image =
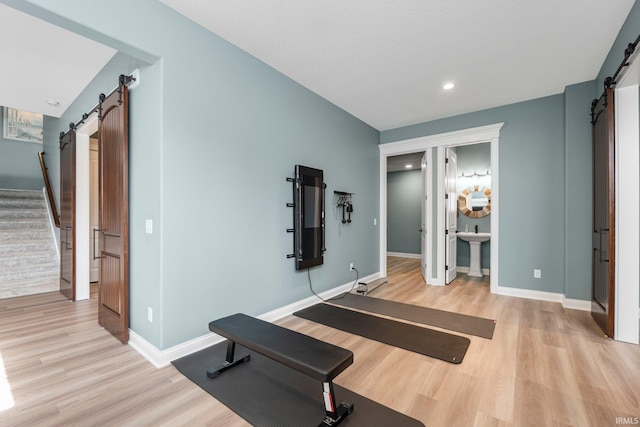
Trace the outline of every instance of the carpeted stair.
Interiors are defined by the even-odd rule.
[[[8,298],[18,296],[55,291],[59,290],[59,260],[56,250],[43,193],[38,191],[6,190],[0,189],[0,298]]]

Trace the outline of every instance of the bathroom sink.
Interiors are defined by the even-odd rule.
[[[478,233],[470,232],[457,232],[457,237],[465,241],[470,242],[484,242],[490,240],[491,233],[483,232]]]
[[[470,263],[468,276],[479,277],[483,277],[481,266],[481,242],[485,242],[490,239],[491,233],[458,232],[457,237],[465,241],[469,242],[470,250]]]

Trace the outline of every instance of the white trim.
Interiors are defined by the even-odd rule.
[[[160,350],[130,329],[129,332],[129,340],[128,344],[158,369],[170,364],[172,361],[188,355],[225,340],[217,334],[210,333],[193,339],[164,350]],[[274,322],[292,314],[297,311],[318,303],[319,299],[315,296],[311,296],[304,299],[263,314],[257,317],[262,320],[270,322]],[[349,291],[355,282],[351,281],[345,284],[323,292],[319,294],[324,300]],[[358,281],[369,282],[383,276],[379,272],[359,279]]]
[[[212,333],[198,337],[165,350],[159,350],[150,343],[130,329],[129,332],[129,339],[128,344],[144,357],[158,369],[169,365],[172,361],[193,353],[200,350],[223,341],[224,338]]]
[[[490,278],[490,293],[496,293],[499,285],[498,277],[499,267],[499,210],[500,193],[499,176],[499,135],[495,135],[491,140],[491,168],[492,174],[491,189],[492,193],[491,202],[492,208],[490,222],[491,232],[490,255],[490,270],[495,273]]]
[[[498,286],[496,294],[502,295],[522,298],[545,301],[552,302],[562,302],[563,294],[550,292],[526,289],[506,287],[502,286]]]
[[[90,241],[90,190],[89,186],[90,150],[90,136],[98,131],[99,123],[98,114],[94,111],[76,131],[76,239],[75,243],[76,287],[75,300],[85,300],[90,298],[90,261],[91,253],[89,245]]]
[[[386,215],[387,203],[387,157],[424,151],[436,147],[459,146],[487,142],[491,143],[492,204],[491,222],[492,242],[490,246],[491,270],[495,273],[490,276],[490,289],[492,293],[497,293],[499,278],[498,258],[499,254],[499,142],[500,130],[505,123],[498,123],[468,129],[392,142],[379,145],[380,155],[380,199],[380,206],[379,210],[381,222],[380,227],[380,255],[379,259],[381,275],[386,276],[387,230],[387,219]],[[435,268],[436,274],[435,281],[444,276],[444,256],[439,255],[444,252],[440,247],[440,239],[438,239],[438,264]],[[437,216],[444,215],[444,209],[437,209]],[[443,172],[438,169],[438,181]],[[438,216],[437,223],[442,223]]]
[[[470,269],[470,267],[464,266],[457,266],[457,271],[461,273],[468,273]],[[481,270],[483,275],[490,276],[490,269],[488,268],[482,268]]]
[[[46,206],[47,214],[54,244],[58,260],[60,263],[60,250],[59,243],[56,237],[55,228],[55,220],[54,220],[51,208],[45,186],[42,191]]]
[[[428,148],[434,148],[440,146],[451,146],[470,145],[475,143],[491,141],[494,138],[499,137],[499,132],[504,123],[497,123],[490,125],[482,126],[439,134],[420,137],[388,143],[380,144],[379,147],[381,155],[385,157],[424,151]]]
[[[399,257],[406,258],[419,259],[421,258],[421,254],[408,253],[394,252],[387,252],[387,256]]]
[[[379,167],[380,193],[379,201],[380,199],[379,212],[380,217],[379,244],[379,267],[381,276],[386,278],[387,272],[386,254],[387,252],[387,159],[381,152]]]
[[[591,301],[566,298],[566,296],[562,295],[562,300],[561,302],[563,307],[568,309],[572,309],[590,312],[591,310]]]
[[[75,258],[74,262],[75,266],[75,294],[74,298],[77,301],[90,299],[90,234],[88,230],[89,226],[89,181],[87,178],[89,175],[89,134],[78,131],[76,134],[76,170],[75,175],[76,179],[75,188],[76,197],[75,216],[75,231],[74,254]]]
[[[507,296],[530,299],[543,301],[560,303],[565,309],[573,309],[585,311],[591,311],[591,301],[565,298],[564,294],[541,291],[508,287],[498,286],[496,294]]]
[[[640,123],[639,88],[637,84],[624,87],[617,87],[614,95],[615,109],[615,223],[615,286],[614,319],[614,339],[635,344],[639,343],[640,330],[635,314],[638,307],[640,272],[638,268],[638,260],[640,256],[640,224],[638,220],[640,205],[637,195],[640,194],[640,177],[639,168],[640,150],[638,144],[640,136]]]

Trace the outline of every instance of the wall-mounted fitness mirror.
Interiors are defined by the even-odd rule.
[[[466,188],[458,195],[458,209],[466,216],[474,218],[479,218],[489,215],[491,210],[491,189],[480,185],[473,185]]]

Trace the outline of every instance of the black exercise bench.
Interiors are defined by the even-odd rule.
[[[210,378],[214,378],[234,366],[250,360],[250,354],[234,359],[234,355],[236,343],[309,376],[322,382],[325,411],[325,417],[319,426],[336,426],[348,415],[353,411],[353,404],[344,401],[336,407],[332,380],[353,363],[353,352],[314,338],[244,314],[235,314],[230,316],[209,322],[209,330],[228,339],[226,361],[214,369],[208,370],[206,375]]]

